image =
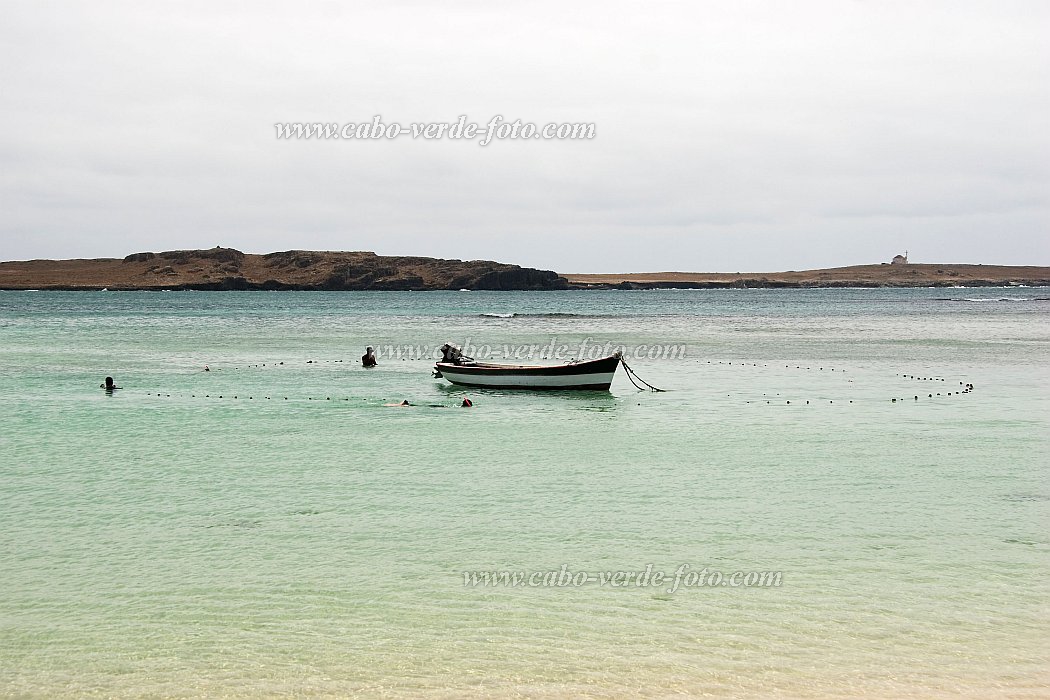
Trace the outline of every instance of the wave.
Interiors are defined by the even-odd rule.
[[[1044,301],[1050,301],[1050,297],[990,297],[988,298],[936,298],[935,301],[975,303],[996,302],[1021,302]]]
[[[605,316],[591,316],[582,314],[563,312],[551,312],[547,313],[481,313],[478,317],[497,318],[505,319],[514,318],[580,318],[603,317]]]

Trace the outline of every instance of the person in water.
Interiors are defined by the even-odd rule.
[[[417,406],[406,399],[399,403],[386,403],[382,405],[385,407],[413,407]],[[473,403],[469,398],[465,397],[459,407],[472,407]],[[449,408],[450,406],[443,404],[427,404],[423,407],[436,408]]]
[[[373,367],[377,366],[377,362],[372,345],[366,348],[366,353],[362,356],[361,360],[363,367]]]
[[[121,387],[116,386],[112,377],[111,376],[107,376],[104,381],[104,383],[100,385],[100,388],[104,388],[107,392],[111,392],[117,389],[120,389]]]

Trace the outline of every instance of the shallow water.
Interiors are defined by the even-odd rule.
[[[1046,607],[1050,585],[1050,440],[1050,289],[746,290],[529,293],[0,293],[0,695],[35,696],[464,695],[526,696],[715,695],[938,697],[992,695],[1043,697],[1050,693]],[[619,372],[611,392],[534,394],[459,390],[431,377],[429,361],[383,357],[375,371],[357,366],[365,345],[438,345],[446,340],[475,346],[611,344],[684,347],[684,356],[630,359],[635,371],[667,393],[638,392]],[[640,571],[781,572],[781,585],[765,587],[572,586],[464,586],[464,571],[558,571]],[[107,374],[125,388],[108,396],[97,386]],[[465,394],[476,407],[455,408]],[[407,398],[412,408],[384,407]]]

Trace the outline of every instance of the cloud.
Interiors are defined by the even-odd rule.
[[[496,259],[567,271],[671,269],[778,270],[883,260],[907,247],[917,260],[1049,264],[1050,181],[1050,50],[1042,37],[1049,9],[1041,2],[744,3],[536,3],[524,5],[462,3],[156,3],[16,2],[8,5],[0,32],[0,235],[3,259],[114,255],[140,250],[225,245],[261,252],[286,248],[363,249],[384,253]],[[594,122],[597,137],[587,141],[421,141],[278,141],[277,122],[454,121],[461,113],[482,124],[497,114],[530,122]]]

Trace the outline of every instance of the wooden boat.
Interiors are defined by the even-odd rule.
[[[435,376],[443,377],[453,384],[465,386],[499,389],[556,390],[609,390],[616,370],[621,361],[620,353],[590,361],[575,361],[560,365],[518,365],[496,364],[470,361],[459,364],[440,362],[435,364]]]

